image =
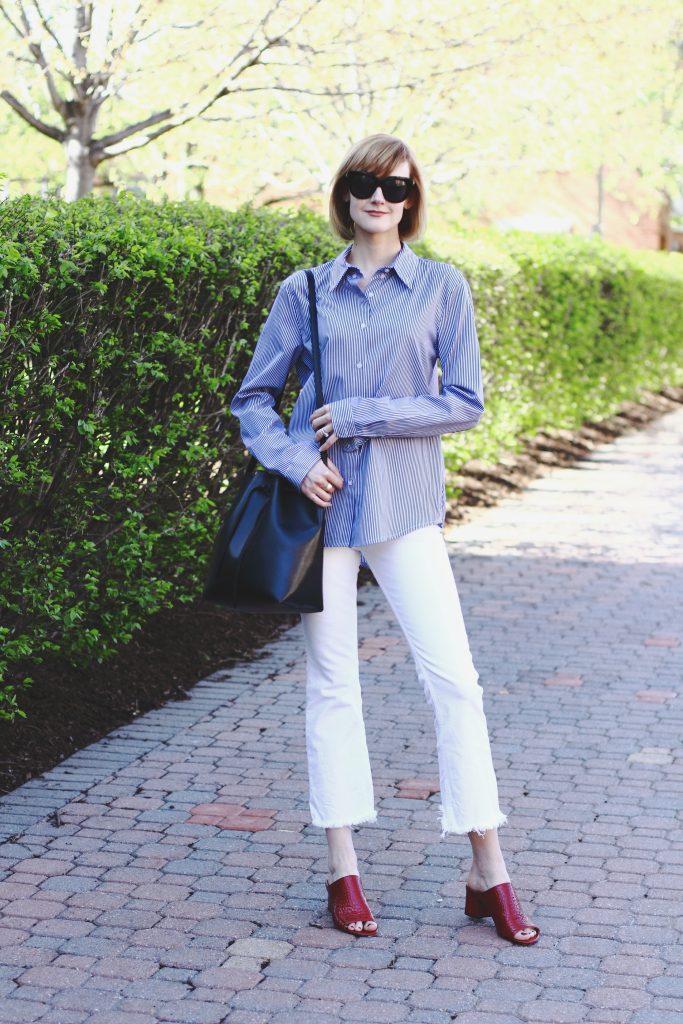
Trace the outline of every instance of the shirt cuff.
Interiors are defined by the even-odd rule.
[[[300,489],[302,482],[310,470],[321,458],[320,452],[313,446],[310,447],[303,444],[296,444],[292,451],[291,457],[281,472],[297,489]]]
[[[338,438],[351,438],[357,436],[358,432],[353,416],[351,403],[351,399],[342,399],[328,403],[332,421],[332,425],[334,432]]]

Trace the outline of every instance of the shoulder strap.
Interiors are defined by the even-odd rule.
[[[324,404],[322,392],[318,325],[315,280],[311,268],[305,271],[307,277],[311,339],[313,358],[313,368],[315,384],[316,402],[316,409]]]
[[[324,403],[322,384],[321,365],[319,341],[316,295],[314,275],[312,269],[306,269],[308,285],[310,326],[316,401],[316,408],[320,408]],[[325,451],[321,456],[323,462],[327,464],[329,452]]]

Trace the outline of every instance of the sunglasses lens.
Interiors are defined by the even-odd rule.
[[[404,178],[391,177],[384,180],[382,187],[382,191],[387,201],[394,203],[402,202],[407,196],[409,189],[409,180]]]
[[[377,187],[378,181],[374,176],[363,172],[349,172],[347,178],[349,189],[354,197],[360,199],[365,199],[370,197]]]

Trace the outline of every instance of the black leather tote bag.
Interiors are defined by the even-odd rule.
[[[316,504],[279,473],[263,469],[256,471],[257,459],[252,456],[246,469],[242,483],[216,540],[203,593],[204,599],[244,612],[272,613],[317,612],[323,610],[322,576],[325,509]],[[314,376],[317,408],[323,405],[321,369],[314,276],[311,270],[307,271]],[[327,464],[327,451],[320,456]]]

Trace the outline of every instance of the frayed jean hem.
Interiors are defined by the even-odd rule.
[[[482,837],[486,831],[496,829],[507,823],[508,816],[500,812],[492,821],[482,824],[473,824],[466,826],[452,823],[447,820],[442,807],[441,826],[441,839],[446,838],[449,834],[462,835],[474,832]]]
[[[372,810],[368,815],[359,817],[352,820],[344,820],[323,822],[312,817],[312,824],[317,827],[326,829],[331,828],[353,827],[361,824],[374,823],[377,819],[377,810]]]

